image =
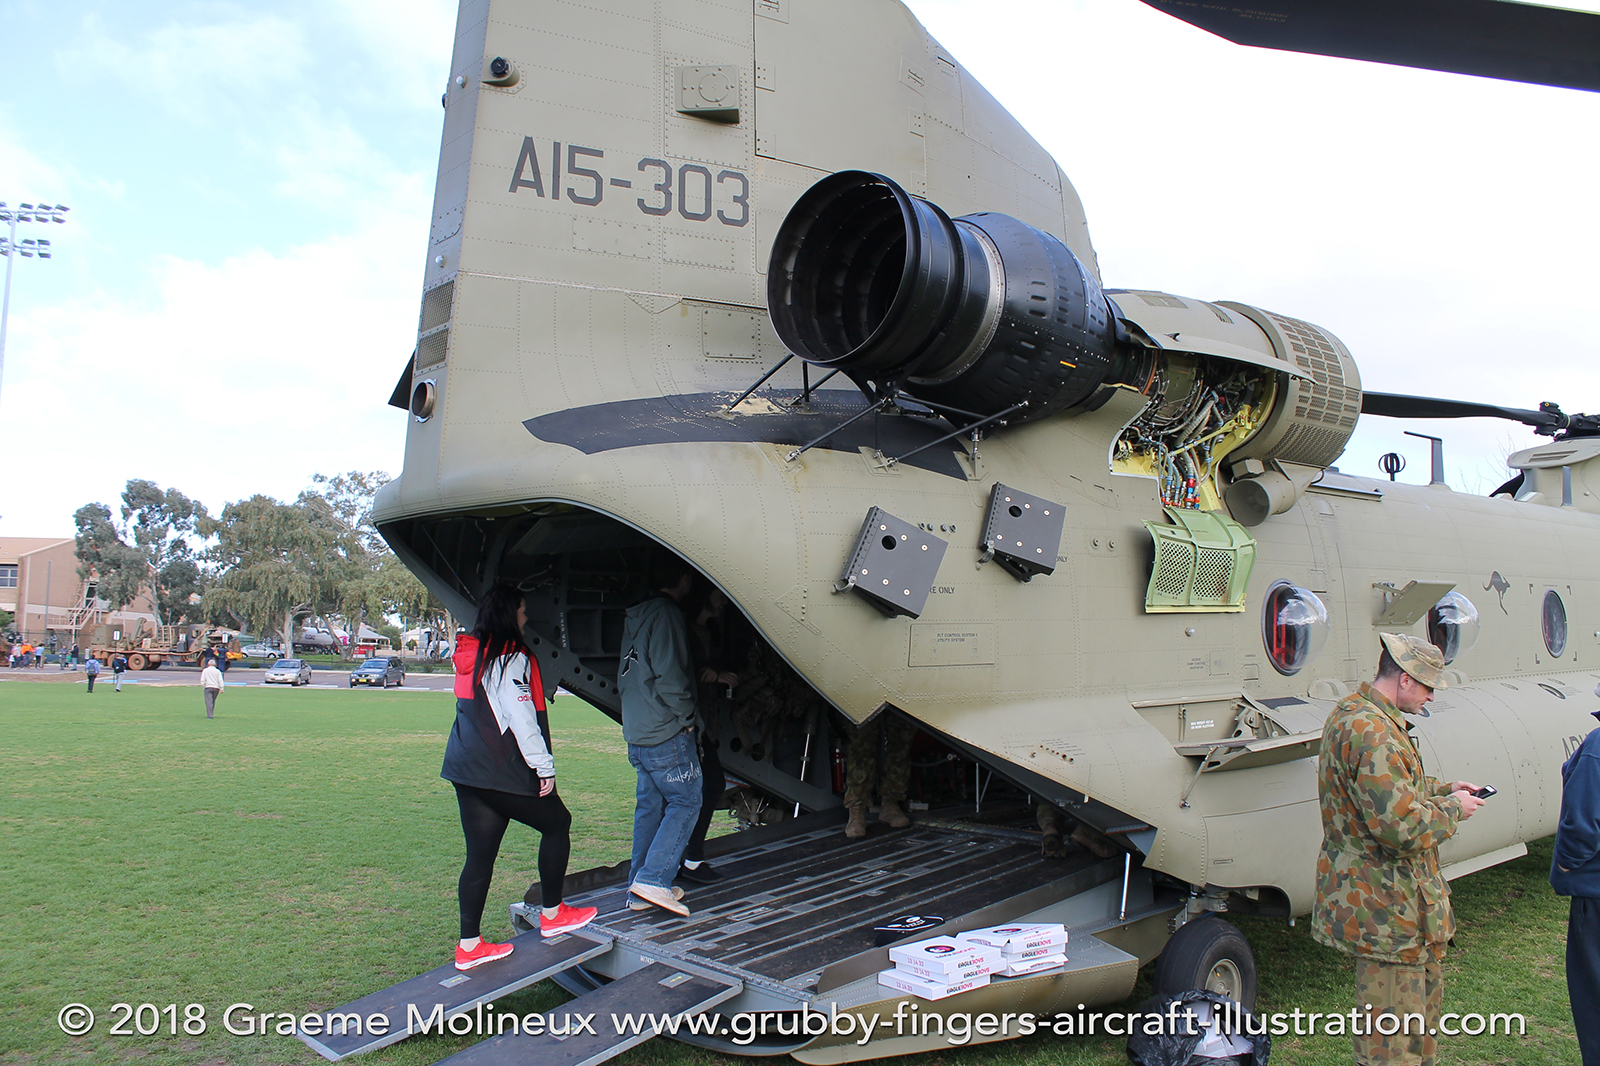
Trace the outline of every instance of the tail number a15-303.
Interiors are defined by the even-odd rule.
[[[671,163],[665,160],[645,157],[637,160],[638,186],[645,194],[634,198],[640,213],[660,217],[674,212],[689,221],[706,222],[714,216],[722,225],[744,227],[750,219],[750,182],[744,173],[730,169],[713,170],[699,163]],[[524,190],[559,201],[564,194],[569,201],[591,207],[601,205],[607,187],[633,190],[636,184],[633,178],[606,177],[590,163],[605,159],[603,150],[552,141],[547,156],[530,136],[525,136],[511,176],[509,191],[514,194]],[[540,162],[543,154],[549,165],[548,183]]]

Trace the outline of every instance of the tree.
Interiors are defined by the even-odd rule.
[[[452,619],[447,609],[394,554],[390,552],[380,567],[386,605],[390,612],[400,617],[404,628],[429,627],[447,635],[453,633]]]
[[[189,616],[192,599],[204,592],[202,576],[191,542],[198,522],[208,516],[204,505],[171,488],[164,490],[148,480],[131,479],[126,484],[122,497],[121,517],[134,542],[149,564],[151,591],[157,617],[165,624],[173,624]]]
[[[84,505],[74,513],[75,532],[75,554],[79,561],[78,576],[83,580],[96,582],[96,595],[109,602],[113,611],[120,610],[136,599],[149,583],[151,568],[149,558],[136,547],[127,544],[112,520],[112,513],[106,505],[97,502]]]
[[[297,502],[308,510],[311,520],[325,527],[333,538],[334,550],[330,558],[335,573],[325,592],[326,607],[340,616],[351,639],[341,652],[348,658],[359,639],[361,627],[369,616],[381,620],[389,611],[383,567],[393,557],[371,519],[376,492],[391,479],[384,471],[352,471],[337,476],[313,475],[313,482],[322,488],[303,493]]]
[[[302,501],[288,505],[261,494],[225,505],[219,519],[202,518],[198,526],[203,534],[217,536],[217,544],[209,553],[222,569],[204,596],[206,608],[239,616],[264,633],[280,628],[284,647],[293,653],[295,617],[313,612],[333,585],[338,567],[335,530]]]
[[[80,579],[96,582],[98,596],[109,601],[113,610],[120,610],[143,593],[149,594],[157,620],[163,624],[175,624],[191,615],[193,599],[203,591],[203,577],[192,542],[197,532],[196,523],[207,515],[204,506],[175,489],[164,490],[149,480],[129,479],[122,494],[119,526],[106,504],[92,503],[80,508],[74,515],[76,530],[75,545]]]

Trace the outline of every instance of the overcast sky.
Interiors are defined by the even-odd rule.
[[[0,200],[61,202],[72,207],[69,223],[18,231],[55,242],[55,259],[18,261],[0,405],[0,534],[70,535],[72,511],[91,499],[112,503],[130,476],[177,487],[213,507],[258,492],[290,499],[318,472],[400,468],[405,418],[384,404],[413,344],[455,6],[436,0],[283,0],[273,3],[0,2],[9,48],[0,75]],[[1366,388],[1533,406],[1548,398],[1570,411],[1600,411],[1600,341],[1591,322],[1600,286],[1600,95],[1237,47],[1130,0],[915,0],[909,5],[943,44],[1053,152],[1083,198],[1105,283],[1250,303],[1315,322],[1341,337],[1355,354]],[[1401,435],[1406,427],[1446,437],[1450,483],[1482,492],[1502,480],[1501,456],[1537,440],[1517,425],[1480,420],[1416,424],[1364,417],[1340,468],[1376,477],[1378,455],[1396,449],[1410,459],[1401,479],[1427,481],[1427,443]]]

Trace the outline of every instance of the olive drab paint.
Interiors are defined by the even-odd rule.
[[[1198,900],[1248,899],[1272,913],[1309,913],[1320,845],[1316,743],[1335,704],[1375,673],[1380,617],[1412,581],[1454,587],[1476,612],[1436,623],[1461,627],[1448,685],[1412,734],[1428,774],[1494,783],[1501,792],[1440,849],[1446,876],[1514,858],[1555,827],[1564,744],[1585,733],[1600,650],[1599,451],[1582,440],[1566,459],[1535,449],[1516,458],[1547,491],[1518,502],[1331,472],[1362,403],[1356,357],[1323,328],[1243,303],[1217,303],[1103,282],[1080,199],[1054,160],[896,0],[665,0],[642,6],[617,0],[463,0],[454,41],[430,237],[424,253],[417,350],[402,396],[426,386],[427,413],[407,418],[404,475],[381,490],[376,521],[397,552],[460,618],[495,576],[530,582],[530,625],[546,678],[615,713],[617,699],[603,597],[569,575],[652,542],[671,548],[713,582],[814,690],[852,721],[904,712],[963,752],[1138,850],[1133,863],[1193,886]],[[997,260],[969,215],[999,213],[1027,228],[1029,247],[1066,250],[1082,272],[1072,290],[1105,314],[1105,378],[1068,411],[964,427],[966,416],[893,400],[902,381],[862,376],[877,412],[849,380],[787,356],[767,312],[772,250],[791,208],[820,181],[843,170],[884,177],[913,201],[937,205],[969,256],[968,293],[1016,285],[1017,263]],[[873,507],[943,554],[926,585],[891,589],[916,610],[883,612],[840,580]],[[1149,610],[1154,526],[1208,511],[1226,526],[1233,563],[1191,537],[1184,581],[1223,592]],[[983,537],[997,483],[1060,508],[1028,581],[984,556]],[[980,371],[993,304],[973,296],[972,347],[950,354],[950,376]],[[837,803],[822,767],[806,780],[772,778],[762,787],[811,808]],[[702,114],[683,104],[688,69],[733,69]],[[886,299],[840,329],[895,328]],[[1251,516],[1229,515],[1227,488],[1256,480]],[[1240,603],[1225,593],[1246,542],[1254,544]],[[1427,612],[1390,621],[1383,630],[1429,637]],[[1548,593],[1562,602],[1560,651],[1549,642]],[[1048,345],[1018,314],[1008,343]],[[1272,657],[1273,626],[1304,662]],[[760,389],[728,406],[777,365]]]

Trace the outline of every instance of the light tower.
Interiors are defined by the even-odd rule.
[[[65,223],[69,208],[63,205],[22,203],[13,209],[0,200],[0,221],[9,224],[9,237],[0,237],[0,254],[6,258],[6,270],[3,301],[0,301],[0,381],[3,381],[5,350],[12,272],[17,257],[48,259],[52,257],[51,242],[47,239],[27,239],[17,242],[17,226],[19,222]]]

